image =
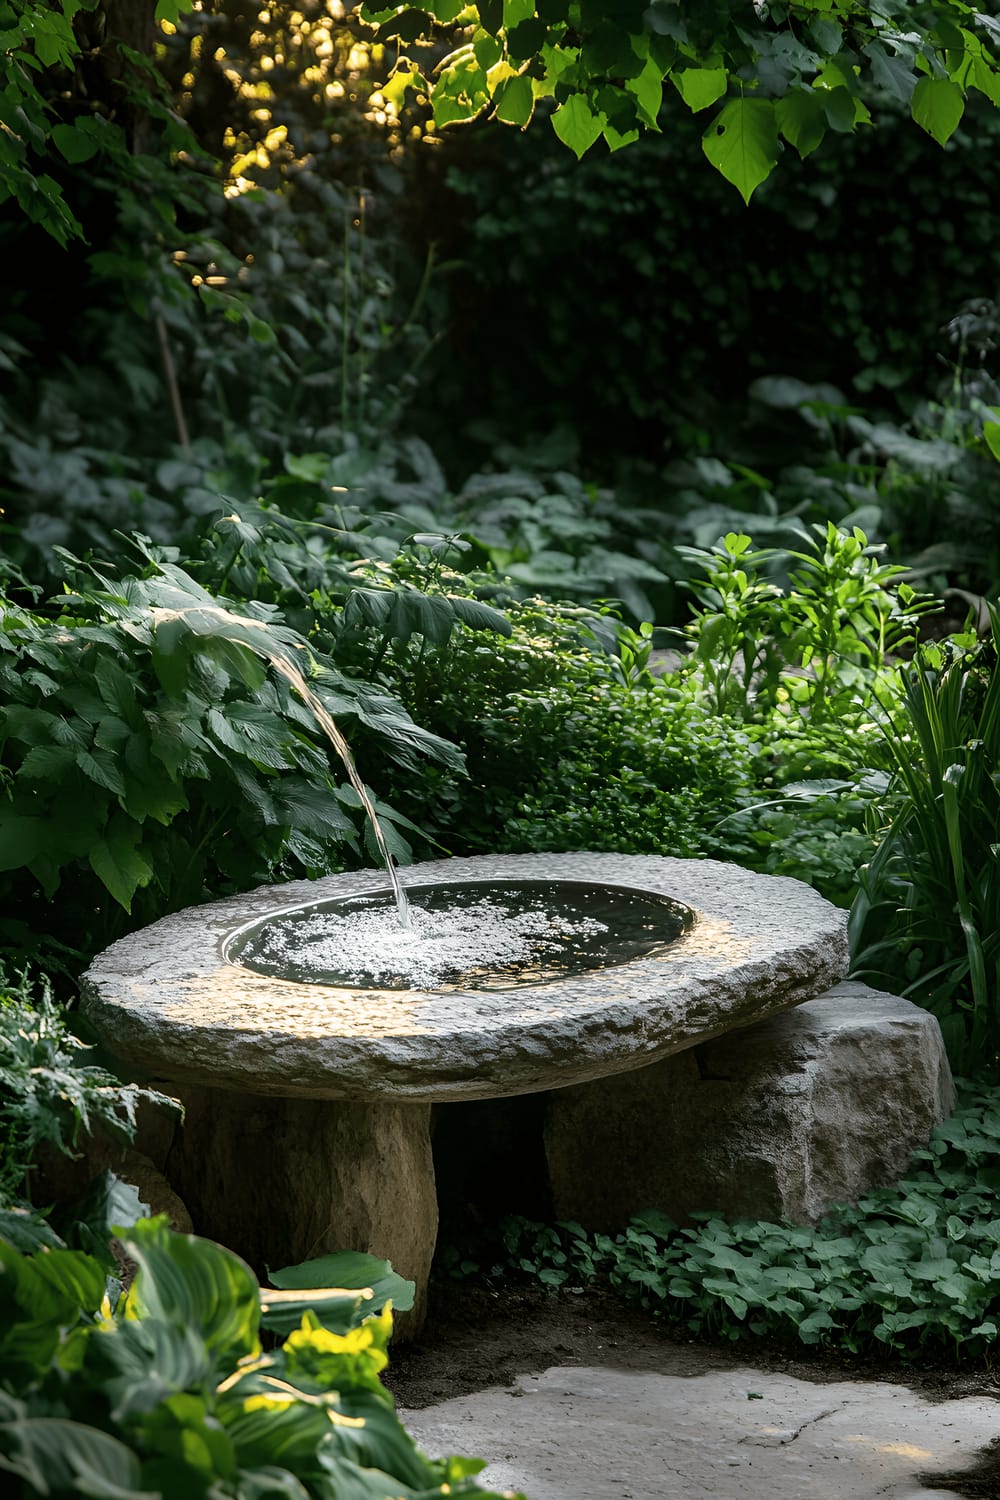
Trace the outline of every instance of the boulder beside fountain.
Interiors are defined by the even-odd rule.
[[[436,1236],[437,1210],[430,1138],[431,1104],[566,1088],[649,1067],[676,1053],[810,1000],[844,975],[847,959],[844,914],[797,880],[758,875],[721,862],[604,854],[498,856],[431,862],[407,870],[408,886],[460,881],[580,882],[666,898],[690,913],[676,941],[627,962],[507,989],[392,989],[302,982],[259,973],[227,957],[237,935],[275,913],[384,889],[386,876],[373,870],[266,888],[171,915],[99,954],[84,979],[85,1008],[106,1045],[122,1060],[171,1085],[188,1109],[184,1140],[171,1162],[171,1177],[200,1230],[239,1251],[257,1267],[275,1267],[342,1247],[382,1254],[418,1284],[418,1322]]]

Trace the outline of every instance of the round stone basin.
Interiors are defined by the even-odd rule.
[[[402,926],[391,890],[354,895],[291,909],[255,922],[228,939],[224,958],[261,974],[313,984],[393,990],[503,990],[552,983],[662,952],[694,919],[690,909],[665,896],[633,889],[573,881],[507,880],[407,885],[410,924]]]
[[[384,873],[373,870],[269,887],[177,913],[117,942],[96,958],[84,979],[84,1006],[106,1045],[122,1060],[162,1079],[218,1090],[303,1099],[414,1103],[507,1096],[579,1083],[639,1067],[815,996],[842,977],[847,965],[846,915],[797,880],[759,875],[718,861],[589,853],[495,856],[429,862],[402,871],[407,888],[541,882],[577,902],[581,886],[608,893],[640,913],[683,914],[680,933],[633,936],[618,926],[623,907],[610,914],[600,962],[557,974],[522,971],[498,987],[459,972],[438,982],[400,987],[389,979],[337,973],[329,980],[262,972],[249,950],[277,915],[376,896],[387,888]]]

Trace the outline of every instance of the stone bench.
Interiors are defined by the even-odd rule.
[[[823,992],[846,968],[845,916],[798,881],[757,875],[720,862],[590,854],[510,856],[434,862],[407,871],[408,883],[519,879],[581,881],[666,896],[690,907],[692,922],[677,942],[662,952],[553,982],[502,990],[437,993],[338,988],[265,976],[226,959],[227,943],[248,924],[288,908],[385,888],[384,874],[369,871],[260,890],[172,915],[110,947],[85,975],[84,1005],[106,1045],[124,1061],[167,1083],[188,1109],[185,1130],[167,1165],[171,1181],[191,1211],[197,1230],[233,1247],[261,1271],[345,1247],[384,1255],[419,1287],[411,1329],[418,1325],[438,1226],[430,1125],[432,1105],[554,1090],[547,1138],[560,1212],[574,1202],[583,1218],[602,1215],[596,1172],[583,1171],[602,1105],[587,1112],[588,1093],[618,1083],[617,1099],[637,1101],[619,1154],[609,1135],[601,1172],[633,1181],[644,1208],[651,1201],[624,1148],[639,1158],[662,1151],[666,1118],[654,1097],[705,1067],[706,1045],[746,1050],[749,1029]],[[698,1050],[670,1072],[672,1054]]]

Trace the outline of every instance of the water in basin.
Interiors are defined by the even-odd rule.
[[[511,879],[408,886],[410,925],[401,927],[393,892],[386,890],[317,903],[273,914],[233,934],[226,946],[226,959],[262,973],[294,981],[342,987],[413,990],[496,990],[543,984],[657,954],[678,939],[690,921],[690,911],[678,902],[645,891],[574,881],[536,881]]]

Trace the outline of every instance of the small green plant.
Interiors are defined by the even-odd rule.
[[[790,705],[816,724],[867,710],[894,683],[889,656],[914,638],[916,621],[932,605],[902,580],[905,568],[880,561],[882,547],[869,545],[866,534],[856,526],[849,532],[829,522],[811,527],[810,551],[752,551],[748,535],[729,533],[708,552],[686,547],[678,549],[688,562],[704,571],[707,581],[689,583],[701,606],[686,631],[694,646],[688,674],[715,712],[760,718],[780,705]],[[783,561],[792,564],[786,591],[761,576],[764,567],[774,568]]]
[[[686,583],[700,605],[685,632],[692,644],[691,672],[711,709],[717,713],[750,717],[754,698],[773,696],[782,662],[778,645],[781,633],[782,599],[780,588],[761,577],[761,567],[774,556],[770,551],[753,551],[749,535],[728,533],[707,551],[682,545],[678,551],[687,564],[705,574],[705,578]]]
[[[329,1257],[279,1275],[285,1290],[262,1290],[243,1261],[217,1244],[169,1231],[159,1218],[121,1230],[121,1247],[136,1269],[130,1288],[111,1308],[103,1264],[93,1256],[54,1245],[24,1254],[0,1238],[0,1463],[18,1500],[46,1494],[64,1500],[83,1494],[185,1500],[213,1496],[249,1500],[275,1495],[300,1500],[430,1500],[434,1495],[489,1496],[472,1478],[484,1465],[476,1459],[425,1457],[401,1424],[380,1378],[393,1319],[385,1300],[410,1288],[373,1257],[347,1256],[345,1285],[323,1289],[325,1276],[346,1268],[342,1257]],[[260,1329],[275,1331],[281,1341],[264,1352]]]
[[[960,1108],[933,1131],[927,1146],[914,1152],[907,1173],[897,1185],[868,1192],[854,1207],[838,1207],[814,1229],[785,1222],[728,1221],[710,1212],[695,1214],[691,1226],[680,1229],[662,1213],[645,1212],[620,1234],[589,1234],[577,1223],[542,1225],[515,1218],[504,1222],[493,1240],[446,1254],[441,1263],[444,1274],[485,1276],[493,1283],[537,1281],[554,1289],[578,1287],[600,1279],[653,1313],[674,1319],[694,1334],[733,1340],[769,1335],[858,1354],[882,1348],[905,1360],[933,1352],[961,1357],[981,1355],[996,1343],[1000,1330],[1000,1220],[995,1213],[1000,1179],[1000,1090],[961,1085]]]
[[[138,1107],[143,1098],[154,1098],[167,1107],[175,1102],[133,1084],[126,1084],[94,1062],[92,1051],[69,1030],[63,1011],[54,1003],[47,979],[32,983],[23,975],[11,983],[0,971],[0,1209],[30,1195],[30,1172],[38,1148],[47,1144],[69,1155],[77,1151],[86,1137],[99,1127],[126,1143],[134,1140]]]

